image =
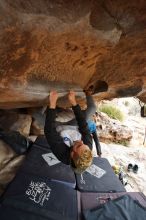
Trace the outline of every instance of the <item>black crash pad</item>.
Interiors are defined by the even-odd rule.
[[[50,181],[47,177],[41,178],[37,176],[25,174],[23,173],[19,173],[12,182],[9,186],[3,197],[0,207],[0,219],[5,220],[15,219],[20,220],[45,220],[43,219],[52,220],[77,220],[77,194],[75,190],[63,184],[55,182]]]
[[[139,201],[139,203],[145,207],[146,207],[146,198],[144,194],[140,192],[129,192],[113,193],[87,193],[83,192],[81,193],[80,194],[80,198],[82,210],[91,209],[96,208],[96,207],[101,205],[109,201],[110,200],[116,199],[124,195],[128,195],[132,197],[135,200]]]
[[[85,212],[88,210],[93,210],[108,202],[109,200],[113,200],[118,198],[124,195],[128,195],[132,197],[133,199],[138,201],[142,206],[146,207],[146,197],[143,193],[137,192],[129,192],[111,193],[107,193],[83,192],[79,192],[78,190],[77,194],[78,202],[78,218],[79,220],[83,220],[84,219],[83,214]]]
[[[87,171],[85,171],[82,175],[78,174],[76,174],[76,180],[77,188],[79,191],[88,192],[124,192],[126,191],[124,187],[118,178],[115,174],[110,164],[107,159],[104,158],[94,157],[93,162],[90,168],[90,170],[93,165],[93,167],[92,171],[93,175],[92,175]],[[98,169],[94,171],[94,167]]]
[[[103,202],[101,205],[95,207],[91,209],[87,209],[83,211],[83,215],[85,220],[104,220],[108,219],[121,220],[140,220],[138,219],[145,220],[146,218],[146,209],[137,199],[132,198],[129,194],[126,194],[114,199],[106,198],[109,200],[108,201],[103,196],[97,197],[96,198],[98,204],[98,200]],[[136,197],[137,196],[135,196],[132,197]],[[105,202],[104,202],[104,198],[105,200]],[[139,200],[142,201],[142,199]],[[90,203],[92,203],[91,200]],[[146,203],[145,200],[144,203]],[[138,198],[140,197],[139,195]]]
[[[43,177],[46,177],[55,181],[59,181],[72,187],[75,188],[76,182],[74,173],[69,165],[66,165],[57,160],[57,159],[50,149],[48,147],[48,149],[38,145],[34,144],[33,145],[29,151],[24,162],[21,167],[20,172],[22,171],[23,172],[29,173]]]
[[[50,147],[45,136],[43,135],[41,135],[37,137],[34,143],[36,145],[42,146],[44,148],[50,148]]]

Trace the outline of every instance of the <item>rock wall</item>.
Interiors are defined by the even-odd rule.
[[[61,97],[65,97],[67,91],[71,88],[75,89],[81,101],[84,100],[83,89],[92,88],[96,100],[109,99],[116,97],[138,96],[144,103],[146,100],[146,58],[145,54],[146,48],[146,4],[145,0],[119,0],[115,1],[111,0],[74,0],[70,1],[62,0],[24,0],[0,0],[0,62],[0,92],[1,96],[0,103],[0,108],[13,108],[37,106],[42,106],[47,102],[48,92],[53,88],[57,89]],[[65,98],[60,101],[60,105],[68,106]]]

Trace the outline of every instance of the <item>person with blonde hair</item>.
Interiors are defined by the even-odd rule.
[[[58,98],[58,94],[55,90],[50,92],[49,100],[50,104],[48,108],[47,108],[45,125],[44,132],[49,145],[50,145],[52,151],[57,158],[63,163],[71,166],[75,173],[81,173],[85,171],[92,163],[93,156],[92,155],[92,138],[84,115],[79,105],[77,104],[74,91],[70,91],[68,95],[68,99],[72,106],[72,109],[75,115],[75,116],[78,126],[67,125],[57,126],[56,121],[55,123],[56,113],[56,105]]]

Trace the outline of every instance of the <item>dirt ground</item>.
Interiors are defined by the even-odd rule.
[[[125,188],[126,188],[127,191],[134,192],[143,192],[146,196],[146,151],[146,147],[127,147],[120,145],[113,144],[109,144],[101,143],[102,151],[102,157],[107,158],[112,166],[116,165],[118,166],[122,166],[123,169],[125,174],[126,174],[126,178],[128,181],[128,183]],[[129,172],[127,171],[127,167],[129,163],[133,164],[133,165],[137,164],[139,168],[137,173],[136,175],[133,171]]]

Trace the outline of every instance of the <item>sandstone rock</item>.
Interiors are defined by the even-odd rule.
[[[128,142],[132,139],[132,134],[133,134],[131,129],[127,126],[122,124],[120,121],[112,119],[109,117],[104,113],[100,112],[101,113],[98,113],[97,123],[97,127],[99,139],[103,142],[113,142],[121,144],[126,144],[127,146]]]
[[[43,135],[44,133],[45,118],[46,116],[44,112],[43,108],[30,108],[29,110],[28,108],[28,113],[30,114],[32,118],[32,122],[30,130],[30,134],[33,135],[37,136],[39,135]]]
[[[2,141],[0,139],[0,196],[4,190],[9,182],[14,178],[18,169],[22,163],[24,159],[24,157],[23,155],[19,156],[11,149],[11,147],[6,144]]]
[[[18,120],[10,127],[10,131],[11,130],[19,131],[22,135],[27,136],[28,136],[30,132],[30,128],[32,121],[32,119],[30,115],[19,114],[18,116]]]
[[[110,1],[112,0],[96,1],[84,0],[60,1],[55,0],[45,1],[1,0],[0,7],[0,46],[0,91],[1,95],[0,104],[0,108],[17,108],[37,106],[42,106],[47,102],[48,92],[53,88],[57,89],[62,98],[60,105],[67,106],[68,104],[64,96],[70,88],[75,89],[79,96],[81,102],[84,97],[81,89],[93,88],[96,100],[108,99],[118,97],[137,96],[145,102],[146,93],[145,89],[146,85],[146,64],[145,60],[146,42],[146,31],[145,27],[146,21],[146,5],[145,0],[137,1],[138,0],[128,1],[124,0]]]
[[[32,123],[31,128],[31,132],[30,130],[31,135],[36,135],[37,136],[45,134],[44,133],[44,126],[40,124],[39,123],[37,120],[34,120]]]
[[[114,106],[121,111],[124,117],[122,118],[124,119],[121,124],[123,128],[124,127],[128,127],[132,133],[132,137],[129,143],[128,142],[128,146],[142,146],[144,145],[144,141],[146,130],[146,119],[140,116],[140,108],[143,103],[139,102],[139,100],[134,97],[135,98],[131,98],[113,99],[112,101],[106,100],[102,100],[98,105],[98,106],[103,105]],[[100,127],[99,125],[101,125],[103,130],[105,129],[105,124],[102,124],[102,120],[99,120],[98,125],[99,129],[100,131]],[[116,125],[120,123],[118,122],[110,119],[109,124],[113,121]],[[118,129],[117,127],[118,135],[122,135]],[[103,119],[103,121],[105,120],[107,119]],[[108,116],[104,115],[106,116],[105,118]]]
[[[28,137],[30,141],[31,140],[32,142],[36,142],[35,141],[37,137],[36,135],[31,135]]]
[[[32,119],[30,115],[26,114],[21,114],[17,111],[2,111],[1,109],[0,114],[0,126],[2,129],[12,131],[10,130],[19,131],[22,135],[27,136],[28,136],[30,132],[30,128],[32,121]]]

